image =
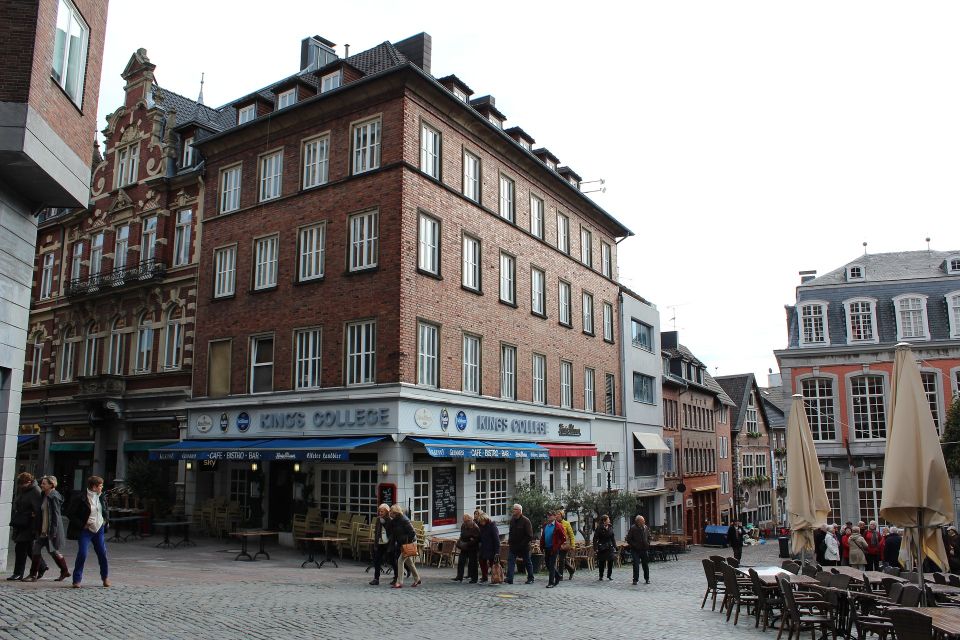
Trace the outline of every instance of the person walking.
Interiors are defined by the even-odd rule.
[[[576,542],[574,530],[570,522],[565,519],[565,513],[562,508],[556,511],[557,517],[557,522],[563,526],[566,537],[566,541],[560,552],[558,559],[558,580],[562,582],[563,578],[564,569],[569,573],[569,579],[572,580],[576,569],[576,559],[571,561],[568,559],[575,556]]]
[[[66,546],[66,540],[62,517],[63,497],[56,491],[57,481],[56,476],[42,476],[39,487],[43,494],[41,506],[41,516],[37,524],[37,535],[32,547],[32,560],[30,574],[24,581],[36,581],[43,575],[40,569],[42,563],[41,550],[46,549],[60,569],[60,575],[56,580],[61,581],[70,576],[66,562],[61,550]]]
[[[43,499],[43,493],[35,481],[33,475],[28,472],[22,472],[17,477],[18,494],[12,505],[11,522],[12,536],[15,547],[15,560],[13,572],[7,581],[23,580],[27,557],[32,557],[32,550],[37,531],[37,524],[41,518],[41,506]],[[46,564],[41,558],[41,564],[37,571],[38,579],[49,569]]]
[[[479,559],[479,564],[482,575],[480,582],[485,584],[488,580],[488,572],[492,565],[496,561],[500,548],[499,530],[497,526],[484,511],[478,510],[475,520],[479,527],[480,534],[478,555]]]
[[[827,533],[827,528],[826,524],[821,524],[814,533],[814,544],[815,556],[817,564],[821,565],[825,565],[825,560],[826,544],[825,540]]]
[[[873,571],[877,571],[881,550],[881,535],[876,521],[870,521],[867,529],[863,536],[867,543],[866,559],[867,563],[867,570]]]
[[[599,580],[602,581],[605,569],[606,569],[607,580],[612,580],[612,572],[614,557],[616,550],[616,538],[609,515],[602,515],[599,525],[594,533],[594,543],[595,554],[599,569]]]
[[[649,584],[649,559],[648,555],[650,544],[650,531],[643,516],[638,515],[627,535],[626,540],[631,552],[633,565],[633,585],[637,585],[639,581],[639,573],[642,565],[645,584]]]
[[[508,541],[509,548],[506,583],[512,584],[518,557],[523,561],[526,568],[527,576],[526,584],[534,583],[534,576],[530,550],[530,545],[534,538],[532,523],[522,512],[522,504],[513,504],[512,515],[509,526]]]
[[[102,583],[104,587],[110,587],[108,560],[105,542],[105,534],[108,523],[108,512],[103,490],[104,480],[98,476],[90,476],[87,480],[87,487],[84,494],[74,499],[71,505],[69,523],[69,538],[78,540],[78,550],[75,562],[72,587],[80,588],[89,545],[92,543],[97,556]]]
[[[854,527],[849,538],[849,562],[851,566],[862,571],[866,570],[867,560],[866,556],[868,547],[868,543],[861,534],[859,527]]]
[[[741,560],[742,556],[743,543],[745,535],[745,531],[740,521],[733,521],[730,525],[727,532],[727,540],[734,554],[735,559],[739,562]]]
[[[835,533],[835,525],[829,525],[824,539],[825,549],[823,566],[835,566],[839,565],[840,559],[840,546]]]
[[[885,564],[894,567],[899,567],[899,555],[902,541],[902,537],[899,529],[895,527],[890,527],[884,546],[882,558]]]
[[[394,556],[394,580],[392,584],[392,588],[402,588],[403,582],[402,571],[409,570],[415,580],[411,587],[418,587],[422,582],[413,556],[403,556],[403,544],[416,543],[416,533],[410,521],[404,513],[401,505],[395,504],[390,507],[389,513],[391,521],[391,531],[390,535]]]
[[[472,515],[464,513],[461,528],[460,537],[457,542],[457,547],[460,551],[458,561],[457,575],[451,580],[463,583],[464,569],[467,565],[469,582],[475,585],[478,581],[478,556],[480,537],[480,530]]]
[[[561,549],[566,542],[566,535],[563,526],[556,521],[556,512],[548,511],[547,520],[542,529],[540,540],[540,547],[544,555],[544,559],[548,572],[548,583],[547,588],[553,588],[559,583],[557,561]]]
[[[373,555],[374,578],[368,583],[374,586],[379,585],[379,579],[383,569],[383,565],[388,559],[392,559],[389,553],[389,530],[390,526],[389,515],[390,506],[386,504],[379,504],[377,511],[377,515],[375,519]],[[397,566],[393,566],[394,573]]]

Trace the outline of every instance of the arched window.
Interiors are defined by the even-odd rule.
[[[95,322],[91,322],[87,327],[84,342],[84,354],[82,371],[84,376],[94,376],[98,374],[100,338],[98,337],[99,329]]]
[[[150,322],[150,315],[145,312],[139,316],[137,327],[137,332],[136,355],[134,369],[134,373],[146,373],[150,372],[152,364],[153,340],[153,328]]]
[[[182,362],[183,341],[184,323],[184,312],[182,307],[175,306],[171,306],[166,317],[164,357],[164,369],[171,370],[180,369]]]
[[[123,319],[118,317],[112,322],[109,341],[109,352],[107,368],[108,373],[115,375],[123,375],[125,370],[126,335],[122,330],[124,327]]]
[[[71,327],[67,327],[62,334],[62,339],[60,369],[60,382],[67,382],[72,381],[74,377],[75,353],[75,348],[74,333]]]
[[[31,384],[36,385],[42,383],[41,374],[44,343],[42,333],[38,333],[34,338],[33,343],[31,361]]]

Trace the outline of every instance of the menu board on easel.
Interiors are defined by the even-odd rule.
[[[443,526],[457,523],[457,507],[456,484],[457,472],[456,467],[436,467],[431,470],[433,474],[432,501],[432,526]]]

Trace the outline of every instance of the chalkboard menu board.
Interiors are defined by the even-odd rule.
[[[432,526],[457,524],[456,467],[434,467],[433,471],[432,518]]]
[[[396,503],[396,485],[391,483],[380,483],[377,490],[378,500],[378,504],[384,504],[391,506]]]

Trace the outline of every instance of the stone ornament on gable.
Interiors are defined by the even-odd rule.
[[[145,199],[138,203],[142,211],[150,211],[158,208],[160,201],[160,194],[149,188],[145,195]]]
[[[111,214],[119,210],[124,209],[133,205],[133,202],[124,189],[120,188],[114,201],[108,211]]]

